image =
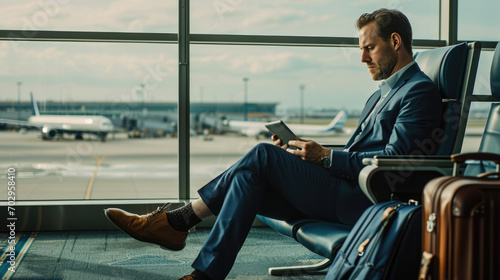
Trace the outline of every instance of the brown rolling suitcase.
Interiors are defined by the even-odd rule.
[[[457,280],[461,279],[480,280],[500,279],[500,177],[498,172],[500,164],[500,155],[487,153],[466,153],[452,156],[451,161],[455,162],[454,175],[456,175],[459,164],[471,159],[494,161],[497,165],[497,171],[481,174],[476,177],[460,176],[447,176],[433,179],[425,186],[423,196],[423,253],[419,280]]]

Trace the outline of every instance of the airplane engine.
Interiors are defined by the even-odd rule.
[[[48,127],[43,127],[42,132],[42,139],[45,140],[51,140],[55,138],[58,133],[56,130],[51,129]]]

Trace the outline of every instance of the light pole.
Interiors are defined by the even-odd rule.
[[[17,108],[18,116],[18,120],[22,119],[21,118],[20,115],[21,105],[20,107],[20,102],[21,88],[22,82],[17,82],[18,92],[18,104]]]
[[[300,90],[300,119],[301,123],[304,123],[304,94],[305,84],[304,86],[303,84],[299,86]]]
[[[248,85],[249,78],[245,77],[243,78],[244,84],[244,102],[243,107],[244,121],[247,121],[247,116],[248,114],[247,109]]]
[[[140,86],[141,88],[141,106],[142,114],[144,114],[144,108],[145,110],[144,106],[145,90],[144,92],[145,84],[143,83],[142,82]]]
[[[203,86],[200,86],[200,102],[202,105],[203,101]]]
[[[141,129],[143,129],[144,123],[145,108],[144,105],[145,91],[144,93],[145,84],[143,83],[140,84],[141,90]]]

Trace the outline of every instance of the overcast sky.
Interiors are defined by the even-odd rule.
[[[276,102],[285,108],[299,107],[300,86],[304,84],[305,106],[318,109],[338,108],[359,109],[378,84],[371,80],[365,65],[360,62],[360,51],[356,48],[191,45],[191,102],[243,102],[244,88],[243,77],[248,78],[248,102]],[[38,100],[73,101],[79,100],[139,102],[142,89],[145,101],[177,101],[177,46],[173,44],[124,44],[25,42],[0,41],[0,80],[1,100],[17,100],[17,82],[21,82],[21,100],[28,100],[30,91],[34,92]],[[415,39],[437,39],[439,35],[438,16],[438,0],[413,0],[301,1],[191,0],[191,33],[327,36],[342,36],[357,37],[354,21],[362,13],[372,11],[380,7],[398,8],[408,16],[413,26]],[[177,33],[177,1],[145,1],[119,0],[115,1],[79,0],[20,0],[14,1],[0,0],[0,29],[24,30],[22,35],[28,37],[39,30],[150,32]],[[462,0],[459,4],[459,40],[500,40],[500,0]],[[477,91],[488,91],[487,84],[490,53],[482,56]]]

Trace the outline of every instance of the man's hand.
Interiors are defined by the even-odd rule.
[[[325,153],[329,149],[324,147],[317,143],[311,140],[307,140],[301,139],[293,141],[289,141],[289,143],[282,143],[281,139],[278,138],[277,135],[273,135],[272,139],[275,145],[287,150],[289,152],[300,157],[304,160],[312,162],[317,164],[322,165],[321,158]],[[289,146],[294,146],[299,148],[295,150],[291,149],[288,149]]]
[[[275,143],[273,144],[284,149],[288,149],[289,146],[288,143],[282,143],[282,140],[275,134],[272,135],[272,141]],[[301,138],[300,140],[302,140]]]
[[[291,145],[287,143],[283,143],[281,139],[275,134],[272,135],[272,141],[275,143],[273,144],[286,150],[291,146]],[[300,141],[306,141],[304,140],[299,138]]]
[[[285,147],[283,147],[283,142],[282,144],[281,138],[280,140],[276,134],[273,134],[271,138],[274,143],[274,145],[279,146],[277,147],[281,147],[285,149],[287,148]]]
[[[287,149],[287,151],[302,158],[303,160],[312,162],[321,165],[321,158],[327,150],[327,148],[325,148],[319,144],[311,140],[305,140],[301,139],[299,140],[291,141],[287,144],[294,146],[298,148],[297,150]]]

